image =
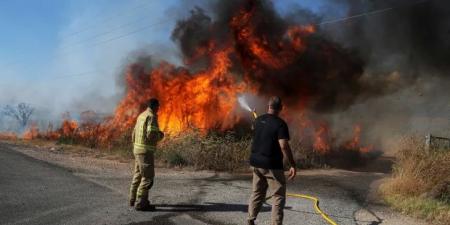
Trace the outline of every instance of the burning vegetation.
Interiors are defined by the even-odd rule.
[[[49,139],[61,139],[94,147],[128,146],[117,143],[128,142],[136,118],[149,98],[156,97],[161,103],[159,118],[160,127],[173,138],[197,131],[205,137],[213,133],[225,133],[231,130],[241,137],[247,136],[251,115],[239,110],[238,97],[244,95],[265,99],[273,95],[279,96],[284,100],[285,106],[282,116],[290,126],[293,142],[298,143],[298,147],[312,154],[320,156],[335,155],[340,152],[368,153],[373,149],[372,145],[366,145],[363,134],[365,127],[360,123],[348,124],[347,128],[334,126],[327,115],[346,110],[353,105],[362,101],[392,93],[414,82],[415,76],[405,77],[397,75],[405,71],[401,68],[380,72],[371,68],[374,60],[368,56],[382,55],[359,50],[349,45],[343,47],[342,43],[330,38],[317,25],[317,20],[313,17],[305,23],[300,23],[294,19],[281,17],[275,10],[271,1],[257,0],[216,1],[207,12],[198,6],[192,9],[190,16],[178,21],[171,38],[178,46],[182,55],[182,67],[163,60],[156,60],[149,56],[142,56],[134,63],[127,66],[124,76],[125,84],[125,92],[112,116],[101,121],[80,118],[79,122],[65,117],[60,128],[54,130],[52,125],[44,133],[31,126],[23,137],[28,138],[43,137]],[[415,9],[411,7],[401,12],[406,15],[414,15]],[[355,24],[345,28],[358,30]],[[260,103],[257,109],[264,110]],[[374,76],[378,72],[383,75]]]
[[[280,17],[274,10],[270,2],[264,1],[232,1],[221,5],[218,17],[215,21],[200,8],[193,9],[189,18],[179,21],[172,34],[172,38],[179,46],[183,54],[184,66],[177,67],[165,61],[153,62],[145,59],[129,66],[126,72],[126,94],[120,102],[112,119],[106,123],[108,139],[128,131],[134,125],[135,119],[147,99],[154,96],[162,102],[160,110],[160,127],[169,134],[177,135],[193,129],[198,129],[205,133],[212,131],[226,131],[250,124],[242,122],[251,117],[239,111],[237,101],[239,95],[246,94],[264,97],[280,95],[286,102],[285,115],[293,130],[302,129],[302,134],[314,139],[312,147],[317,153],[327,154],[339,145],[344,149],[360,149],[360,125],[349,142],[337,143],[329,129],[327,121],[315,121],[308,118],[308,126],[295,115],[305,115],[309,112],[329,112],[347,107],[356,101],[359,92],[365,88],[365,84],[360,80],[363,74],[363,62],[355,55],[316,34],[316,27],[310,24],[302,25],[292,23]]]

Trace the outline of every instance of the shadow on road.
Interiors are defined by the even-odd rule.
[[[156,211],[163,212],[247,212],[248,208],[248,204],[237,204],[219,203],[215,203],[207,202],[203,204],[156,204]],[[267,212],[271,210],[271,208],[267,206],[263,206],[260,212]]]

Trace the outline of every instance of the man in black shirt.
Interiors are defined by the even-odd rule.
[[[250,165],[252,166],[253,174],[252,194],[249,203],[249,210],[248,224],[253,225],[265,199],[268,187],[273,200],[272,209],[272,225],[281,225],[283,220],[283,210],[285,205],[286,193],[286,181],[283,168],[283,158],[287,159],[290,164],[288,179],[291,180],[296,176],[296,167],[290,147],[289,142],[289,133],[287,124],[278,116],[282,108],[282,103],[280,97],[272,97],[269,102],[268,107],[268,113],[257,117],[254,122],[254,129],[252,146],[250,160]]]

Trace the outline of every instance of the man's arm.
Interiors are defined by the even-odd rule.
[[[287,158],[290,165],[289,174],[288,179],[291,180],[296,176],[296,167],[292,152],[290,147],[288,139],[279,139],[279,142],[281,150],[283,154],[284,158]]]
[[[159,126],[157,121],[157,117],[153,116],[151,116],[148,118],[147,127],[147,136],[149,140],[155,141],[157,142],[163,139],[164,135],[159,129]]]

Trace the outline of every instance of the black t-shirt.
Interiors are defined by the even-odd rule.
[[[250,165],[254,167],[268,169],[283,169],[283,157],[279,143],[279,139],[285,139],[290,140],[287,123],[277,116],[270,114],[265,114],[256,118],[254,122],[254,128],[253,137],[250,160]]]

